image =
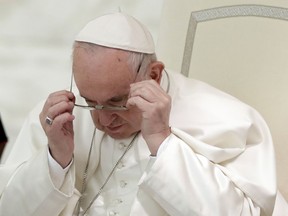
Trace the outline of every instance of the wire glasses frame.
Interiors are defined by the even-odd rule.
[[[96,110],[100,110],[117,111],[125,111],[129,109],[125,106],[121,106],[103,105],[84,105],[76,104],[75,102],[74,106],[88,110],[92,111]],[[142,65],[143,59],[142,60],[140,63],[136,72],[136,76],[134,82],[135,82],[137,78]],[[72,92],[73,80],[73,70],[71,74],[70,87],[70,92]]]

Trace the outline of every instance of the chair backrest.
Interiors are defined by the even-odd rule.
[[[157,53],[160,60],[164,61],[166,67],[179,71],[189,77],[202,80],[235,96],[258,110],[262,115],[270,127],[275,145],[278,177],[278,188],[288,201],[288,174],[287,170],[288,160],[288,129],[287,125],[288,117],[288,1],[278,0],[263,0],[259,1],[251,0],[221,0],[217,1],[211,0],[184,0],[180,1],[170,0],[165,0],[164,3],[157,45]]]

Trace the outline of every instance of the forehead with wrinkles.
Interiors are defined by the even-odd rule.
[[[127,92],[129,88],[135,74],[133,72],[127,61],[128,57],[128,53],[124,51],[115,49],[105,48],[100,47],[93,49],[86,47],[81,46],[75,48],[73,59],[73,71],[76,84],[82,95],[90,98],[92,95],[92,91],[94,92],[94,96],[98,98],[110,97],[114,96],[119,93]]]

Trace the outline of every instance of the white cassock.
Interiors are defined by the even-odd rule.
[[[170,79],[170,88],[169,93],[172,98],[172,107],[170,119],[172,133],[165,141],[158,156],[150,158],[150,153],[144,140],[141,135],[137,137],[132,147],[124,157],[98,199],[93,204],[89,210],[89,215],[107,215],[160,216],[165,215],[182,216],[205,215],[209,216],[268,215],[272,215],[276,192],[276,181],[274,151],[269,129],[263,119],[255,110],[232,97],[210,86],[198,81],[185,78],[181,75],[174,73],[169,73]],[[75,108],[74,113],[76,117],[74,125],[75,135],[75,146],[74,160],[60,188],[55,187],[49,171],[47,152],[47,140],[38,120],[38,115],[44,104],[40,104],[30,115],[22,129],[7,161],[0,169],[1,192],[0,209],[0,216],[43,216],[72,215],[75,204],[79,198],[89,149],[94,128],[89,112]],[[88,181],[82,207],[85,209],[102,184],[132,138],[121,140],[115,140],[97,130],[92,150],[88,173]],[[163,76],[163,89],[167,87],[167,77]]]

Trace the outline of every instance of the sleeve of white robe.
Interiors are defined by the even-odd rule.
[[[43,105],[39,105],[31,114],[25,123],[13,147],[5,165],[1,165],[0,170],[0,176],[5,175],[5,178],[1,178],[0,215],[19,216],[19,215],[28,216],[57,216],[64,208],[73,194],[75,177],[73,165],[66,175],[65,181],[58,191],[51,180],[48,165],[48,161],[47,142],[46,137],[39,124],[38,116],[34,113],[39,113],[39,109]]]
[[[276,190],[273,146],[268,128],[263,120],[255,113],[258,122],[245,125],[239,125],[237,130],[230,132],[229,136],[225,133],[229,130],[219,128],[215,135],[220,141],[222,136],[227,140],[244,143],[243,149],[238,147],[241,145],[235,145],[231,144],[231,148],[220,148],[208,145],[186,133],[176,128],[172,128],[173,133],[165,148],[151,167],[147,169],[147,172],[140,183],[140,190],[138,194],[144,193],[158,203],[169,215],[176,216],[192,216],[209,215],[218,216],[229,215],[233,216],[264,215],[272,215]],[[137,206],[144,212],[149,212],[149,206]],[[231,124],[226,126],[231,128]]]

